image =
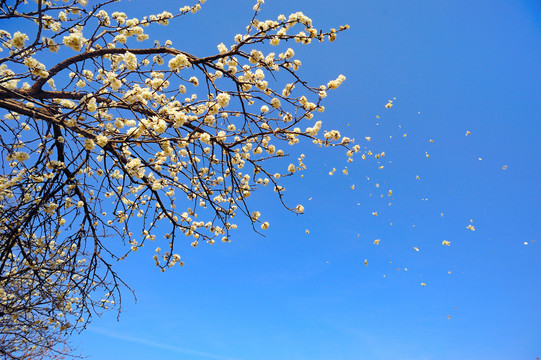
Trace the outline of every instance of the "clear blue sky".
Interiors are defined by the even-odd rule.
[[[371,136],[370,149],[387,153],[381,166],[374,159],[347,164],[341,151],[322,151],[306,145],[308,172],[286,184],[289,204],[303,203],[307,211],[301,217],[283,211],[271,192],[253,195],[264,218],[272,223],[264,238],[244,226],[235,232],[231,243],[191,248],[187,243],[181,254],[186,265],[162,274],[154,268],[150,247],[133,255],[117,269],[137,293],[137,305],[127,294],[119,323],[113,313],[93,320],[87,331],[73,340],[89,359],[143,360],[156,359],[302,360],[457,359],[532,359],[541,356],[541,193],[539,189],[541,170],[539,137],[541,133],[541,6],[538,1],[464,0],[451,1],[345,0],[267,0],[262,12],[264,19],[303,10],[322,29],[348,24],[352,27],[334,42],[295,49],[303,63],[302,75],[317,85],[344,73],[348,80],[327,98],[324,124],[359,140]],[[163,42],[171,38],[175,45],[200,56],[214,53],[219,42],[231,44],[234,34],[241,32],[251,17],[253,1],[208,1],[201,12],[154,33]],[[179,1],[133,1],[124,3],[124,10],[132,17],[179,8]],[[386,102],[395,97],[393,108],[385,109]],[[476,232],[466,229],[472,218]],[[346,164],[350,174],[340,173]]]

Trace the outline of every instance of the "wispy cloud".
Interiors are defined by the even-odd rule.
[[[222,360],[240,360],[240,359],[217,355],[200,351],[189,349],[147,339],[140,337],[127,335],[98,328],[93,327],[89,327],[88,330],[89,331],[112,338],[131,342],[136,343],[147,346],[175,352],[182,354],[195,356],[204,357],[211,359]]]

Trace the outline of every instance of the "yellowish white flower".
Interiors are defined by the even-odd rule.
[[[96,143],[99,145],[97,146],[103,147],[108,143],[108,139],[106,135],[101,134],[96,137]]]
[[[227,52],[228,50],[226,46],[222,43],[220,43],[217,47],[221,55],[222,54],[223,54]]]
[[[123,57],[123,59],[127,69],[132,71],[136,69],[137,69],[138,64],[137,60],[136,55],[130,52],[126,52]]]
[[[190,63],[186,55],[182,54],[179,54],[169,61],[168,65],[171,71],[173,71],[181,69],[186,67],[190,67]]]
[[[18,151],[20,152],[16,152],[13,154],[13,158],[20,162],[22,162],[28,160],[30,156],[29,155],[29,154],[23,151]]]
[[[91,139],[85,139],[84,146],[86,150],[93,150],[95,146],[94,141]]]
[[[81,50],[83,45],[86,41],[87,40],[83,37],[81,32],[76,31],[68,35],[63,37],[63,44],[71,48],[76,51],[80,51]]]
[[[15,47],[20,49],[24,48],[26,39],[27,40],[29,40],[28,36],[24,33],[18,31],[13,34],[13,39],[12,37],[11,44]]]
[[[295,172],[295,165],[293,164],[289,164],[288,168],[288,172],[293,173]]]
[[[226,93],[220,93],[216,98],[216,99],[218,103],[221,107],[227,107],[229,103],[230,99],[230,95]]]

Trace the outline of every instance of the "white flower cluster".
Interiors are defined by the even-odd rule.
[[[148,131],[153,130],[158,134],[161,134],[165,132],[167,128],[167,123],[162,119],[156,116],[152,116],[151,118],[146,119],[142,119],[141,122],[140,128],[142,128]]]
[[[104,147],[108,142],[108,140],[109,140],[107,136],[103,134],[101,134],[96,137],[96,142],[100,147]]]
[[[127,15],[123,12],[113,12],[111,15],[111,17],[117,21],[119,25],[123,25],[125,22],[127,18]]]
[[[85,139],[84,144],[85,149],[89,151],[93,150],[95,146],[94,141],[91,139]]]
[[[7,65],[5,64],[1,64],[0,67],[0,84],[8,89],[15,89],[17,86],[18,81],[19,83],[19,79],[15,78],[14,79],[15,74],[12,70],[8,69]]]
[[[305,132],[310,135],[312,136],[316,136],[321,129],[322,123],[322,121],[318,121],[313,125],[315,126],[306,128]]]
[[[15,32],[11,41],[11,45],[15,47],[20,49],[24,48],[25,44],[25,41],[29,39],[27,35],[18,31],[16,32]]]
[[[230,95],[226,93],[220,93],[217,97],[216,99],[219,105],[224,108],[228,106],[229,104],[230,99]]]
[[[91,112],[95,112],[97,109],[97,105],[96,98],[91,98],[86,104],[86,106],[87,110]]]
[[[127,69],[132,71],[137,69],[138,64],[136,55],[128,51],[128,52],[125,53],[123,59]]]
[[[228,50],[227,46],[226,46],[222,43],[220,43],[217,47],[220,54],[223,54],[227,52]]]
[[[191,65],[186,55],[182,54],[179,54],[169,61],[168,65],[171,71],[174,71],[179,70],[186,67],[190,67]]]
[[[111,87],[112,91],[116,91],[122,86],[122,82],[121,80],[117,78],[117,74],[113,71],[106,71],[103,78],[103,82],[104,86],[106,86]]]
[[[332,131],[326,131],[324,134],[324,138],[327,140],[339,140],[341,136],[339,131],[335,130],[330,130]]]
[[[71,35],[65,36],[63,38],[63,44],[71,48],[77,52],[81,50],[86,40],[80,31],[75,31],[70,34]]]
[[[13,198],[13,192],[11,188],[18,184],[26,175],[26,171],[24,168],[19,171],[8,176],[4,175],[0,175],[0,201],[4,200],[4,198]]]
[[[44,78],[48,77],[49,73],[46,70],[45,65],[39,62],[35,59],[29,56],[23,60],[24,65],[28,67],[31,74],[37,76]]]
[[[8,155],[6,158],[8,161],[15,160],[20,161],[18,162],[23,162],[29,159],[30,157],[28,153],[23,151],[17,151],[19,152],[14,152]]]
[[[60,48],[60,47],[52,38],[44,37],[42,39],[44,44],[51,52],[56,53]]]
[[[339,75],[337,79],[336,80],[332,80],[328,82],[327,87],[330,89],[335,89],[339,87],[346,79],[347,78],[343,75]]]

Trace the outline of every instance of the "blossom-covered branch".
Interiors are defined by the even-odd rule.
[[[323,131],[316,114],[324,111],[323,99],[346,79],[343,74],[323,85],[313,86],[298,73],[302,64],[290,45],[335,39],[346,26],[324,32],[313,27],[312,20],[300,12],[270,20],[259,20],[260,0],[254,7],[254,16],[243,34],[237,34],[228,46],[219,43],[216,54],[200,57],[175,48],[171,40],[140,47],[137,43],[151,40],[144,28],[156,25],[167,25],[201,9],[202,1],[182,8],[175,14],[164,12],[137,20],[121,12],[107,13],[108,0],[90,7],[85,0],[67,2],[41,1],[31,5],[19,0],[14,7],[0,6],[0,18],[18,21],[29,20],[35,28],[34,33],[0,31],[4,57],[0,59],[0,107],[3,111],[0,127],[2,173],[0,177],[0,321],[4,341],[13,345],[5,356],[19,358],[37,348],[59,351],[46,334],[58,334],[84,326],[92,314],[119,306],[124,285],[113,265],[152,241],[160,243],[153,258],[160,271],[183,263],[176,251],[186,238],[194,248],[202,243],[229,242],[237,214],[246,215],[256,230],[270,227],[248,198],[254,191],[270,185],[287,210],[302,214],[303,205],[288,206],[280,179],[305,169],[303,154],[295,163],[289,162],[284,148],[305,139],[319,146],[338,146],[345,149],[350,160],[359,147],[335,130]],[[55,58],[56,65],[48,68],[44,64]],[[126,246],[111,245],[112,240]]]

